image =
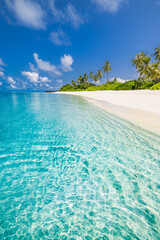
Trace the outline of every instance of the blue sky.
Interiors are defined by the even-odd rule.
[[[87,73],[91,71],[95,72],[102,67],[105,60],[109,60],[111,63],[112,71],[109,78],[115,77],[126,80],[138,78],[134,67],[130,63],[135,54],[143,50],[151,54],[160,43],[160,0],[72,0],[68,1],[58,0],[1,0],[0,5],[0,90],[13,91],[24,90],[22,91],[39,90],[56,90],[62,85],[77,79],[80,74]],[[104,76],[102,82],[106,82],[106,76]]]

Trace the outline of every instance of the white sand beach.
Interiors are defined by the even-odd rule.
[[[58,92],[58,94],[66,94],[71,95],[80,96],[85,98],[92,103],[122,118],[130,121],[133,123],[146,129],[160,134],[160,90],[155,91],[147,90],[136,90],[134,91],[93,91],[71,92]]]

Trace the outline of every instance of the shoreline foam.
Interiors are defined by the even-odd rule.
[[[93,104],[109,112],[129,121],[147,130],[160,134],[160,91],[142,90],[135,90],[130,91],[90,91],[68,92],[58,92],[58,94],[63,94],[70,95],[79,96],[83,97]]]

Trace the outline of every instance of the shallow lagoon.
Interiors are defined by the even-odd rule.
[[[160,239],[160,141],[159,137],[96,107],[79,97],[41,93],[13,93],[11,94],[0,94],[0,197],[0,239],[98,239],[141,239],[146,240]]]

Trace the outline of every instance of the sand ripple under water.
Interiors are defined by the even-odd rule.
[[[160,239],[160,141],[159,137],[113,115],[109,114],[78,97],[39,93],[27,94],[0,94],[0,213],[0,239],[57,239],[76,240],[107,239],[111,240],[132,239],[155,240]]]

